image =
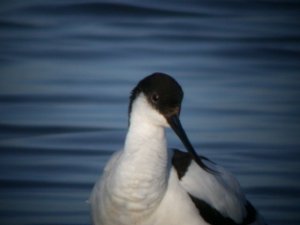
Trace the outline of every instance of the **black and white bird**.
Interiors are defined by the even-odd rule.
[[[256,210],[245,197],[237,180],[228,171],[204,157],[197,154],[190,142],[180,122],[179,117],[183,95],[182,87],[171,76],[161,73],[155,73],[141,80],[133,90],[131,94],[129,108],[129,126],[123,150],[114,153],[104,170],[102,177],[94,186],[90,199],[92,218],[94,225],[222,225],[261,225],[265,223]],[[165,127],[171,127],[188,151],[168,150],[165,132]]]

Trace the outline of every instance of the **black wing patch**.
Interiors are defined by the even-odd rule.
[[[174,149],[174,153],[172,159],[172,163],[177,173],[179,179],[181,179],[185,174],[188,169],[188,168],[191,163],[192,159],[190,155],[188,153],[180,151],[176,149]]]
[[[172,164],[174,167],[177,173],[179,179],[181,179],[185,174],[193,159],[193,158],[188,152],[184,152],[177,149],[173,149],[174,153],[172,159]],[[206,166],[203,162],[205,160],[210,162],[213,163],[212,161],[205,157],[201,156],[199,156],[199,161],[202,163],[198,163],[196,162],[201,168],[208,172],[212,173],[217,174],[217,171],[215,171],[212,169]]]
[[[226,217],[223,215],[216,209],[203,200],[196,198],[191,195],[189,195],[191,199],[197,208],[202,218],[208,223],[212,225],[221,225],[219,224],[226,225],[248,225],[252,223],[256,220],[257,214],[257,213],[255,209],[251,204],[251,203],[247,201],[245,206],[247,211],[247,215],[244,219],[242,223],[236,223],[233,219]]]

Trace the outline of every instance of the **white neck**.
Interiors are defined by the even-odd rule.
[[[168,159],[166,141],[164,127],[166,125],[165,119],[155,110],[149,105],[144,95],[142,93],[135,101],[132,107],[132,111],[130,117],[130,124],[125,143],[123,153],[119,162],[118,182],[122,189],[124,195],[128,198],[128,202],[132,203],[134,210],[149,211],[155,208],[164,194],[166,189],[167,172],[167,157]],[[159,124],[160,119],[163,123]]]
[[[151,124],[144,120],[140,120],[140,118],[135,117],[134,120],[132,118],[131,120],[125,143],[124,150],[124,154],[128,156],[131,164],[136,166],[140,166],[144,171],[140,171],[146,174],[154,173],[156,177],[165,171],[165,167],[167,163],[167,145],[165,135],[164,127]]]

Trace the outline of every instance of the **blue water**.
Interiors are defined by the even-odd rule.
[[[90,225],[87,200],[94,183],[111,154],[122,147],[127,126],[127,105],[130,91],[141,78],[156,71],[172,74],[181,84],[185,92],[181,120],[197,151],[229,169],[237,176],[247,196],[271,225],[300,225],[300,136],[300,5],[298,1],[273,0],[265,1],[210,0],[192,1],[75,1],[28,0],[24,1],[1,1],[0,8],[0,223],[4,225]],[[168,131],[169,146],[183,148],[173,133]]]

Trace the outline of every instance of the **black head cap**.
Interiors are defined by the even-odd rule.
[[[129,115],[132,108],[132,104],[134,100],[140,93],[144,93],[148,100],[151,105],[155,108],[162,114],[165,116],[175,113],[179,114],[180,110],[181,103],[183,98],[183,92],[181,87],[174,78],[169,75],[162,73],[157,72],[150,75],[141,80],[137,85],[132,91],[130,98],[129,111]]]

